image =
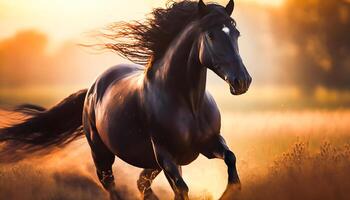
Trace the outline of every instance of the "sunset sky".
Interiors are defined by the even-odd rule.
[[[55,85],[63,88],[65,94],[82,87],[88,87],[95,78],[109,67],[125,61],[120,59],[115,53],[97,54],[77,44],[89,44],[90,39],[96,39],[90,35],[114,22],[144,19],[146,14],[151,12],[154,7],[165,7],[167,0],[50,0],[0,0],[0,74],[8,74],[0,77],[0,100],[18,95],[19,100],[23,99],[18,91],[12,89],[21,86],[23,91],[30,93],[28,87],[32,87],[39,91],[38,96],[44,91]],[[294,102],[304,96],[296,86],[299,80],[291,78],[291,72],[296,72],[294,63],[298,45],[292,40],[287,40],[287,43],[281,44],[283,34],[275,35],[285,29],[277,26],[280,18],[272,13],[276,11],[285,12],[285,0],[235,0],[235,10],[232,17],[237,21],[237,26],[241,33],[239,40],[240,53],[245,64],[254,81],[251,88],[252,92],[239,98],[237,101],[244,99],[246,103],[250,97],[255,101],[257,96],[266,98],[266,102],[274,102],[277,94],[284,98]],[[214,74],[210,72],[208,86],[218,98],[223,99],[227,97],[228,88],[224,82]],[[326,100],[331,99],[334,103],[340,98],[337,91],[327,90],[321,86],[316,88],[315,92],[316,99]],[[298,0],[294,1],[302,13],[309,13]],[[205,2],[214,2],[224,5],[228,4],[228,0],[205,0]],[[350,99],[350,92],[346,94],[346,99]],[[3,102],[12,102],[11,98]],[[75,78],[78,73],[80,78]],[[290,18],[286,14],[284,18]],[[75,87],[69,89],[70,85]],[[280,105],[283,103],[274,103]]]
[[[235,0],[235,9],[232,16],[237,23],[236,27],[241,34],[238,40],[239,53],[246,68],[253,80],[248,92],[240,96],[231,95],[229,85],[209,68],[207,77],[206,90],[211,93],[221,113],[221,132],[230,148],[237,156],[237,167],[244,187],[238,199],[300,199],[304,196],[309,199],[320,199],[324,197],[350,197],[349,186],[350,142],[350,0]],[[98,48],[107,42],[116,43],[116,41],[106,39],[100,31],[115,22],[145,19],[152,9],[166,6],[167,2],[180,0],[0,0],[0,129],[18,120],[32,119],[30,115],[23,116],[11,110],[19,105],[30,104],[43,106],[54,113],[61,100],[78,91],[95,86],[99,76],[108,69],[119,64],[130,62],[109,49]],[[107,198],[108,192],[102,192],[91,156],[89,147],[84,139],[61,152],[57,152],[61,147],[54,149],[55,153],[43,158],[41,153],[32,161],[2,165],[6,162],[1,156],[9,153],[1,150],[6,144],[1,136],[0,144],[0,197],[5,196],[9,199],[53,199],[68,198],[101,199],[100,193]],[[227,165],[220,159],[209,160],[203,156],[199,156],[198,160],[184,169],[184,177],[190,189],[190,196],[196,199],[218,199],[226,188],[227,180]],[[136,182],[140,170],[118,159],[115,164],[118,189],[125,195],[137,192]],[[173,194],[164,175],[155,180],[154,191],[167,198]],[[154,86],[162,92],[156,81],[145,78],[144,90]],[[206,3],[213,2],[225,6],[229,0],[202,0]],[[185,73],[178,77],[162,76],[180,82],[186,77]],[[168,48],[168,52],[190,53],[177,48]],[[158,63],[163,63],[172,57],[165,53]],[[179,41],[183,37],[175,37],[169,47]],[[193,38],[193,44],[197,44],[202,37]],[[20,134],[24,140],[30,130]],[[23,149],[12,151],[21,153],[30,148]],[[39,119],[47,112],[38,112]],[[326,175],[331,182],[322,181]],[[169,109],[183,112],[175,107]],[[296,159],[301,165],[295,165]]]
[[[82,34],[93,29],[100,28],[109,23],[122,20],[141,19],[153,8],[163,6],[168,1],[162,0],[130,0],[126,1],[122,0],[56,0],[49,1],[45,0],[0,0],[0,38],[9,37],[19,30],[26,29],[35,29],[49,35],[51,41],[51,45],[56,46],[63,41],[81,37]],[[252,2],[274,6],[281,4],[283,0],[236,0],[236,4],[243,2]],[[228,0],[218,0],[217,3],[226,4]]]
[[[47,38],[47,44],[43,49],[51,55],[59,54],[68,51],[65,46],[70,45],[72,50],[73,45],[90,43],[91,38],[94,42],[94,37],[90,37],[92,32],[97,31],[111,23],[119,21],[126,21],[144,19],[146,14],[156,7],[164,7],[168,0],[146,0],[148,1],[134,0],[123,1],[121,0],[79,0],[69,1],[55,0],[51,1],[43,0],[18,0],[14,1],[8,0],[0,0],[0,40],[12,39],[19,41],[15,38],[17,33],[28,30],[38,32],[44,34]],[[264,9],[255,10],[254,6],[260,5],[265,6],[277,7],[283,0],[236,0],[236,9],[233,16],[238,22],[238,27],[242,33],[240,40],[240,47],[242,55],[244,59],[253,71],[253,75],[259,73],[259,69],[255,63],[260,61],[256,59],[250,59],[250,57],[257,53],[258,46],[271,46],[271,36],[265,13]],[[79,64],[75,62],[70,65],[79,66],[85,66],[84,72],[91,74],[85,76],[86,82],[111,65],[117,64],[121,60],[115,60],[118,56],[112,55],[107,58],[88,55],[72,56],[76,59],[80,58]],[[83,62],[87,56],[99,64],[93,65]],[[272,65],[273,57],[269,57],[263,61],[267,65]],[[218,0],[214,2],[224,5],[228,4],[228,0]],[[60,58],[60,60],[67,60],[67,55]],[[114,59],[106,64],[101,62]],[[73,68],[66,64],[65,69]],[[272,76],[273,72],[265,75]],[[258,30],[260,35],[255,35]]]

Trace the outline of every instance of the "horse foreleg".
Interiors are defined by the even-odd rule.
[[[170,184],[174,191],[175,195],[175,200],[188,200],[188,191],[189,191],[188,187],[184,181],[181,174],[181,170],[174,161],[169,153],[163,148],[152,140],[153,148],[157,162],[160,167],[164,172]]]
[[[165,175],[169,183],[173,182],[172,181],[170,177],[166,174]],[[178,166],[178,169],[180,173],[180,176],[182,176],[182,170],[181,166]],[[177,190],[174,184],[170,184],[174,192],[175,191]],[[175,193],[175,199],[176,199],[180,198],[176,196],[176,195]]]
[[[137,182],[137,184],[138,188],[141,193],[142,197],[143,200],[158,200],[158,198],[154,193],[151,188],[152,181],[153,181],[162,170],[160,169],[144,169],[141,173]]]
[[[241,189],[241,185],[236,166],[236,158],[234,154],[228,147],[223,137],[219,135],[218,136],[212,139],[207,145],[203,147],[203,149],[201,153],[205,156],[210,159],[215,158],[224,159],[225,163],[227,166],[228,178],[228,182],[227,187],[224,193],[221,198],[222,199],[230,199],[232,198],[227,198],[227,196],[232,196],[233,193],[240,190]]]

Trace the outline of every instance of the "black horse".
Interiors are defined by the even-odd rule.
[[[13,156],[47,150],[54,146],[64,145],[79,137],[84,132],[90,146],[98,177],[105,189],[114,190],[114,180],[112,166],[116,156],[130,164],[144,169],[141,174],[137,184],[144,199],[157,199],[151,188],[151,182],[162,170],[175,193],[175,199],[188,199],[188,188],[182,177],[181,166],[189,164],[201,154],[210,159],[219,158],[224,160],[228,168],[228,185],[226,191],[240,187],[240,182],[236,168],[236,157],[229,149],[220,133],[221,120],[218,108],[213,98],[205,89],[208,68],[227,82],[233,95],[240,95],[247,91],[252,80],[243,63],[239,53],[237,41],[239,34],[234,21],[230,16],[233,12],[234,2],[230,0],[226,7],[213,4],[206,5],[200,0],[199,2],[185,1],[174,3],[165,9],[155,9],[151,18],[144,22],[120,23],[111,27],[114,33],[105,36],[114,39],[115,43],[106,44],[106,47],[113,49],[136,63],[147,64],[146,68],[136,64],[124,64],[115,66],[101,75],[89,89],[80,91],[72,95],[53,108],[46,110],[30,105],[23,106],[19,109],[33,115],[24,122],[1,130],[2,147],[0,156]]]

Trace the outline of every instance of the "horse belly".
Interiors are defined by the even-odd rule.
[[[135,98],[129,98],[116,105],[108,105],[108,109],[103,109],[105,113],[99,118],[97,128],[102,140],[111,151],[117,156],[126,162],[132,165],[143,168],[158,168],[149,134],[144,125],[144,120],[137,105]]]
[[[144,131],[139,129],[135,127],[130,126],[129,128],[125,129],[116,130],[111,133],[109,138],[110,142],[110,148],[114,154],[127,163],[137,167],[146,168],[159,168],[154,155],[152,144],[149,137],[145,136],[147,135]]]

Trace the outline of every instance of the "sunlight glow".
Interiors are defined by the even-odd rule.
[[[144,1],[136,0],[120,1],[122,0],[73,0],[75,1],[63,0],[60,1],[56,0],[51,1],[41,0],[31,0],[33,1],[21,0],[12,1],[8,0],[0,0],[0,30],[0,38],[9,37],[19,30],[28,29],[35,29],[48,34],[55,44],[69,39],[80,37],[82,33],[94,29],[99,28],[111,22],[123,20],[142,19],[153,7],[163,7],[167,1],[151,0]],[[241,0],[242,3],[251,3],[275,6],[281,5],[284,0]],[[222,4],[227,3],[227,0],[216,0],[215,2]],[[211,2],[207,0],[206,2]]]

